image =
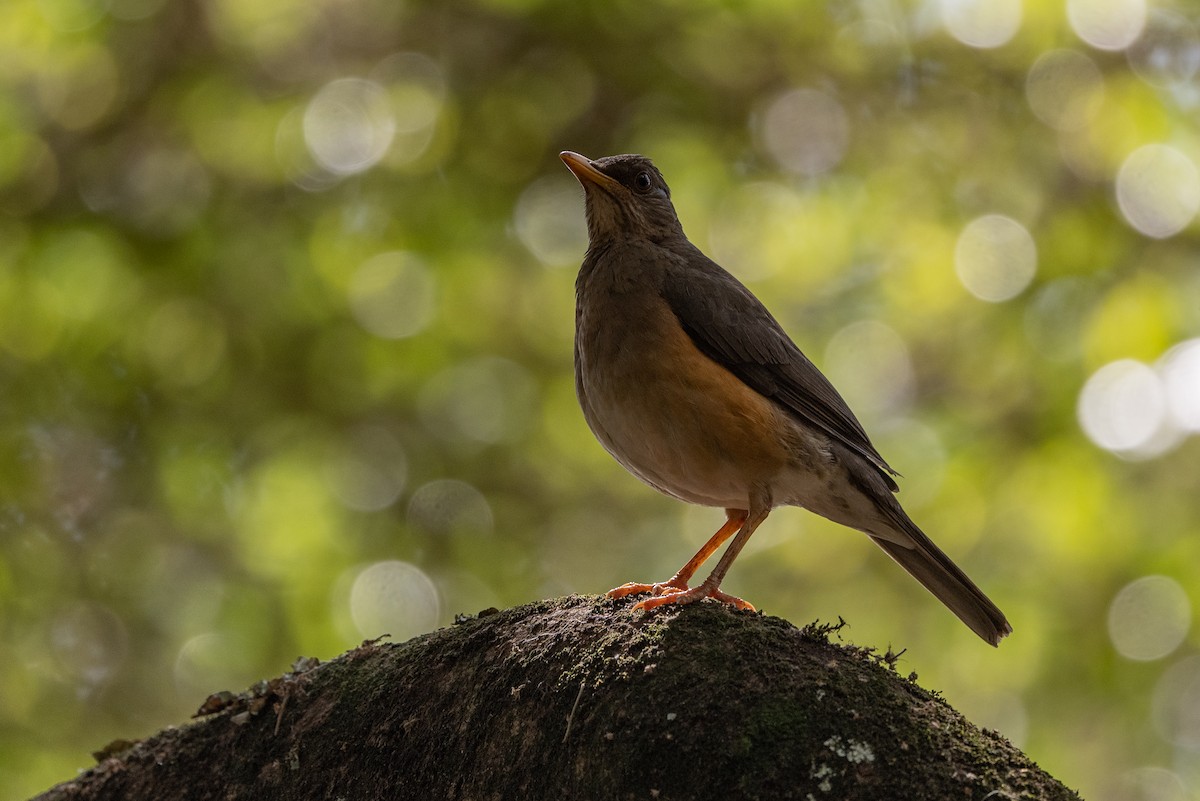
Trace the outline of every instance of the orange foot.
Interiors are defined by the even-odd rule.
[[[652,584],[637,583],[631,582],[610,590],[606,593],[606,597],[613,598],[619,598],[634,594],[650,593],[656,596],[664,594],[687,590],[687,582],[675,577],[665,582],[659,582]]]
[[[630,594],[651,593],[655,596],[638,602],[632,608],[648,611],[667,604],[687,604],[696,602],[704,598],[711,598],[731,605],[740,610],[756,611],[754,606],[742,599],[723,592],[716,587],[710,587],[706,582],[695,588],[689,589],[684,582],[673,583],[673,581],[653,584],[628,583],[609,591],[606,595],[613,598],[623,597]]]
[[[696,602],[704,598],[712,598],[731,605],[740,610],[751,611],[756,611],[753,605],[740,598],[725,593],[714,587],[710,587],[705,583],[693,589],[683,589],[658,593],[656,597],[643,600],[634,605],[633,609],[642,609],[648,611],[667,604],[687,604]]]

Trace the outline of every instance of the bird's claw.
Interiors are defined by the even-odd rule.
[[[617,598],[632,594],[649,593],[653,596],[642,600],[635,604],[631,609],[647,611],[669,604],[687,604],[696,602],[705,598],[712,598],[744,611],[756,611],[754,606],[741,598],[724,593],[716,587],[711,587],[706,582],[695,588],[689,588],[682,582],[675,584],[668,582],[649,584],[629,583],[609,591],[606,597]]]
[[[669,604],[687,604],[696,602],[705,598],[712,598],[744,611],[756,611],[755,607],[747,601],[723,592],[715,588],[708,588],[703,584],[697,588],[662,593],[654,597],[643,600],[634,605],[633,609],[640,609],[647,611]]]
[[[650,584],[631,582],[609,590],[605,596],[609,598],[619,598],[634,594],[650,593],[655,596],[689,590],[686,581],[679,580],[677,576],[667,581]]]

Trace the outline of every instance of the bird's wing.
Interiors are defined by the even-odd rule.
[[[704,353],[759,393],[776,401],[801,421],[817,429],[855,451],[879,469],[893,492],[898,488],[888,474],[897,475],[873,446],[863,428],[832,384],[798,348],[762,303],[737,279],[697,250],[693,250],[684,265],[668,271],[662,286],[662,295],[693,342]]]

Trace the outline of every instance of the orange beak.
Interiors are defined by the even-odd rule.
[[[578,153],[570,151],[561,151],[560,158],[585,188],[590,184],[611,191],[623,188],[619,182],[608,176],[596,168],[591,160]]]

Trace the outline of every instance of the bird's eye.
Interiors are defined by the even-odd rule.
[[[649,191],[652,185],[652,180],[650,174],[646,172],[640,172],[635,177],[633,181],[633,187],[640,192],[645,192]]]

